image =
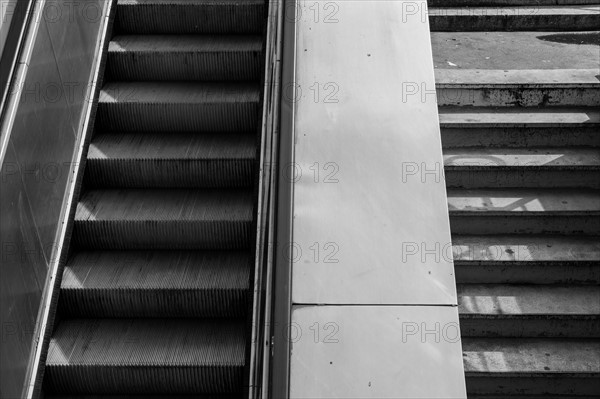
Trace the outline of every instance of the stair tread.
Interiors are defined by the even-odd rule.
[[[598,67],[598,54],[597,47],[593,45],[584,45],[593,43],[600,36],[600,32],[533,32],[529,31],[513,32],[476,32],[431,32],[433,55],[436,77],[444,69],[465,69],[512,70],[541,69],[545,71],[555,69],[592,69]]]
[[[596,262],[600,261],[600,237],[553,236],[515,235],[490,235],[486,236],[468,235],[454,235],[452,239],[453,245],[453,258],[455,263],[478,262],[523,262],[527,264],[537,262],[556,262],[579,261]]]
[[[439,113],[441,128],[448,127],[454,128],[465,127],[515,127],[519,126],[528,127],[542,127],[584,125],[596,126],[600,124],[600,111],[594,108],[537,108],[517,109],[513,108],[463,107],[439,107]]]
[[[487,168],[520,168],[524,170],[531,167],[547,167],[551,168],[578,167],[598,167],[600,163],[600,150],[593,148],[499,148],[484,148],[471,147],[467,148],[449,148],[444,150],[443,155],[445,167]]]
[[[204,82],[137,82],[126,81],[122,82],[109,82],[104,85],[99,96],[99,103],[137,103],[142,104],[146,103],[203,104],[226,103],[258,103],[260,99],[259,85],[252,83]]]
[[[563,214],[589,212],[591,218],[593,213],[600,211],[600,191],[584,189],[519,189],[512,188],[508,189],[447,189],[450,214],[484,212],[488,214],[495,213],[519,215],[525,213],[536,213],[540,214],[559,213]]]
[[[520,16],[561,15],[598,15],[600,12],[600,5],[571,5],[567,7],[561,6],[518,6],[496,7],[431,7],[428,10],[430,16],[463,16],[467,17],[474,16],[497,16],[501,17]]]
[[[65,267],[61,284],[61,290],[84,290],[107,289],[118,290],[122,289],[137,290],[249,290],[251,260],[248,252],[238,251],[219,252],[197,251],[84,251],[74,254]]]
[[[89,222],[110,221],[121,222],[144,221],[165,221],[187,223],[199,221],[239,221],[248,222],[252,221],[253,199],[252,192],[248,190],[228,189],[108,189],[104,190],[92,190],[85,192],[78,204],[75,217],[76,222]]]
[[[221,159],[254,159],[256,155],[255,136],[248,134],[228,134],[208,133],[204,134],[182,133],[101,133],[94,136],[89,148],[88,159],[93,160],[129,160],[142,159],[187,160],[196,159],[200,160]]]
[[[133,52],[168,53],[193,52],[207,52],[211,53],[226,52],[262,52],[262,37],[259,35],[187,35],[119,35],[114,37],[109,44],[108,53]]]
[[[576,339],[520,338],[481,338],[463,337],[462,342],[464,365],[467,376],[487,374],[499,374],[505,376],[516,375],[523,377],[530,375],[544,375],[551,376],[558,373],[575,374],[600,374],[600,340],[592,339]]]
[[[58,325],[50,342],[46,364],[48,368],[73,366],[168,367],[190,367],[194,366],[215,367],[231,366],[243,367],[245,355],[245,326],[244,321],[222,320],[165,319],[73,319],[63,321]]]
[[[441,88],[462,86],[470,88],[513,87],[513,86],[534,88],[545,87],[571,87],[594,88],[600,87],[600,82],[597,77],[600,73],[600,69],[556,69],[552,70],[536,69],[514,70],[468,69],[435,69],[436,87]]]
[[[482,315],[500,317],[542,315],[592,315],[600,317],[600,290],[595,286],[581,286],[533,285],[521,284],[517,285],[501,284],[457,284],[457,293],[459,300],[459,312],[461,316]]]

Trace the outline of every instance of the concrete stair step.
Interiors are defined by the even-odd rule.
[[[447,189],[452,234],[485,235],[524,234],[573,234],[596,235],[600,234],[600,191],[588,189],[465,189]]]
[[[250,134],[233,134],[211,133],[203,134],[181,133],[101,133],[93,137],[88,153],[85,178],[88,187],[231,187],[252,187],[254,180],[254,163],[256,155],[256,138]]]
[[[509,338],[479,338],[465,337],[462,341],[463,355],[468,397],[480,395],[494,395],[506,397],[519,396],[529,397],[533,395],[549,397],[589,396],[600,395],[600,340],[596,339]]]
[[[253,198],[252,191],[248,189],[107,189],[86,191],[77,206],[73,235],[73,240],[78,247],[92,249],[244,249],[250,245],[253,214]]]
[[[507,107],[595,107],[600,106],[600,70],[596,69],[536,70],[489,70],[485,69],[473,70],[462,69],[460,70],[436,69],[436,84],[437,102],[439,106]],[[414,91],[412,96],[416,96],[420,91],[416,88],[407,88],[406,98]],[[421,97],[428,98],[422,89]]]
[[[262,37],[258,35],[121,35],[113,38],[109,44],[106,74],[110,80],[125,81],[153,81],[176,80],[199,81],[241,81],[260,80],[262,56]]]
[[[80,394],[198,394],[239,393],[243,384],[246,344],[244,321],[176,319],[75,319],[61,321],[51,339],[46,362],[44,388],[47,393]]]
[[[260,85],[255,83],[204,83],[182,82],[110,82],[105,85],[100,93],[97,117],[97,130],[109,131],[156,132],[254,132],[258,125],[260,110]]]
[[[458,284],[457,291],[462,336],[521,337],[593,337],[600,336],[600,291],[597,286],[589,285],[582,286],[568,285],[519,285],[497,284]]]
[[[528,147],[570,147],[577,146],[600,147],[600,111],[594,108],[520,108],[462,107],[439,107],[439,114],[443,149],[473,147],[515,147],[519,148]]]
[[[263,30],[265,14],[265,0],[147,0],[143,1],[135,0],[117,0],[116,26],[119,32],[130,34],[203,34],[209,33],[222,34],[261,34]]]
[[[598,4],[598,0],[428,0],[428,7],[478,7],[523,6],[543,6],[566,5],[594,5]]]
[[[431,31],[586,31],[597,29],[600,24],[600,5],[587,5],[555,6],[540,6],[536,5],[526,6],[491,7],[433,7],[428,10],[429,20]],[[414,18],[422,18],[422,14],[415,11]]]
[[[556,32],[529,32],[525,31],[509,32],[432,32],[431,37],[434,65],[436,72],[443,69],[454,70],[501,70],[505,71],[520,70],[534,70],[597,69],[599,64],[597,46],[600,40],[600,32],[596,31]]]
[[[569,148],[486,148],[467,147],[469,148],[448,148],[444,150],[444,170],[447,187],[460,188],[529,187],[581,187],[600,188],[600,149],[583,147]]]
[[[61,315],[71,318],[134,318],[147,317],[180,318],[184,317],[241,318],[246,314],[250,290],[250,272],[252,268],[252,258],[250,252],[236,251],[222,252],[188,251],[79,251],[71,257],[64,269],[59,300]]]
[[[457,284],[503,284],[600,284],[600,237],[557,236],[545,235],[453,235],[452,240],[452,258],[454,262]]]

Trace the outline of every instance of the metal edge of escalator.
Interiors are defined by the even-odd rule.
[[[265,51],[262,100],[263,104],[259,148],[258,171],[258,196],[256,214],[256,239],[254,257],[255,266],[253,281],[253,290],[248,373],[248,397],[252,399],[269,397],[269,369],[271,354],[270,326],[272,315],[271,311],[273,295],[273,245],[275,222],[277,175],[276,162],[279,144],[279,118],[282,35],[282,0],[267,1],[267,23],[264,47]]]
[[[102,87],[107,58],[109,44],[116,12],[116,0],[108,0],[103,6],[102,22],[97,37],[95,57],[92,66],[92,71],[87,89],[86,102],[83,112],[80,139],[75,149],[75,153],[70,172],[71,177],[65,196],[61,214],[62,222],[57,231],[57,245],[50,263],[39,310],[38,319],[33,335],[36,345],[29,360],[28,369],[23,395],[25,399],[43,398],[43,384],[45,361],[55,320],[63,269],[69,254],[70,239],[73,229],[74,217],[83,180],[87,151],[91,140],[100,92]]]
[[[296,0],[268,0],[266,33],[262,127],[260,146],[258,197],[252,318],[250,347],[248,397],[252,399],[288,398],[289,360],[289,342],[286,331],[289,327],[291,304],[291,257],[289,253],[291,249],[292,199],[293,181],[284,178],[285,166],[293,163],[293,106],[294,90],[293,79],[294,73]]]

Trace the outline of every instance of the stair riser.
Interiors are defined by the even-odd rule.
[[[565,187],[579,187],[600,188],[600,181],[598,181],[598,173],[600,169],[595,167],[544,167],[523,165],[522,166],[478,168],[446,166],[445,171],[446,186],[453,188],[494,188],[501,187],[524,188],[539,188],[548,187],[552,188]]]
[[[540,397],[547,397],[551,395],[597,395],[598,391],[596,379],[600,377],[600,374],[587,377],[573,377],[550,373],[545,376],[533,376],[524,374],[521,376],[517,376],[510,374],[506,376],[486,376],[485,373],[476,373],[480,376],[474,376],[475,373],[467,372],[466,379],[467,393],[469,397],[477,395],[494,395],[513,396],[540,395]]]
[[[480,88],[473,88],[463,85],[445,85],[438,85],[436,90],[438,106],[460,106],[505,107],[573,106],[588,107],[600,106],[600,85],[592,85],[588,87],[558,88],[542,87],[532,88],[515,86]]]
[[[176,131],[183,132],[254,132],[258,124],[259,108],[257,103],[203,104],[204,105],[192,104],[155,103],[149,104],[131,102],[127,103],[100,103],[98,108],[97,121],[99,126],[105,131],[152,132]]]
[[[62,289],[60,295],[59,306],[62,315],[67,317],[84,318],[136,318],[140,317],[157,318],[181,318],[194,317],[217,318],[240,318],[245,316],[247,309],[247,303],[249,292],[245,290],[223,288],[210,290],[168,290],[154,289],[150,290],[134,289],[103,290],[97,289],[90,290],[78,289]]]
[[[500,316],[474,317],[467,315],[460,315],[460,321],[461,335],[464,337],[557,337],[580,338],[590,338],[598,336],[600,332],[600,319],[597,317],[588,317],[550,316],[546,317],[537,315],[533,316],[526,316],[509,318]]]
[[[568,14],[550,15],[536,14],[536,7],[532,7],[517,15],[508,15],[500,8],[490,8],[489,15],[473,15],[467,7],[461,15],[444,15],[444,9],[435,10],[437,15],[429,15],[430,28],[432,32],[488,31],[594,31],[600,24],[600,15],[572,15]]]
[[[153,221],[138,221],[134,222],[122,221],[87,221],[75,220],[74,226],[73,239],[77,246],[87,249],[240,249],[250,246],[251,226],[250,221],[244,222],[221,222],[167,221],[163,222]]]
[[[227,5],[223,4],[184,4],[129,4],[119,3],[117,10],[117,28],[120,33],[156,34],[241,34],[248,33],[261,34],[263,30],[263,25],[265,9],[262,2],[251,1],[246,4]]]
[[[109,52],[108,61],[106,72],[111,80],[124,81],[167,81],[171,80],[204,81],[250,81],[260,79],[261,51],[253,52],[169,53],[159,53]]]
[[[543,127],[537,128],[531,127],[509,128],[451,128],[442,126],[441,130],[442,144],[444,148],[487,147],[521,148],[532,147],[560,147],[579,146],[600,147],[600,126],[587,128],[581,127]]]
[[[183,367],[171,366],[167,367],[121,366],[75,366],[63,367],[50,365],[46,367],[45,390],[50,393],[55,392],[74,394],[165,394],[234,393],[238,392],[243,383],[244,366],[198,367]]]
[[[220,187],[252,187],[254,172],[254,160],[250,159],[240,160],[212,160],[208,161],[187,159],[183,160],[121,160],[91,159],[87,161],[85,180],[89,187],[147,188],[152,187],[168,188],[177,187],[185,188]]]
[[[532,262],[506,262],[500,263],[488,262],[470,262],[454,261],[455,270],[457,283],[492,284],[600,284],[600,264],[596,262],[548,262],[544,263]]]
[[[462,212],[450,211],[450,218],[451,229],[453,234],[469,234],[473,235],[484,234],[585,234],[592,235],[600,233],[600,215],[593,212],[561,215],[548,215],[543,212],[539,214],[509,215],[490,215],[485,212]]]
[[[505,6],[517,7],[520,6],[542,6],[565,5],[593,5],[598,3],[598,0],[428,0],[428,7],[482,7]]]

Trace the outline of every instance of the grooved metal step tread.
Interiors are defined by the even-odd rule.
[[[111,82],[105,85],[100,93],[96,129],[107,131],[168,132],[254,132],[259,125],[260,105],[260,92],[258,83],[237,82],[235,83],[215,82]]]
[[[522,109],[506,108],[472,107],[439,107],[439,113],[441,128],[454,128],[503,127],[507,128],[518,127],[562,127],[589,126],[595,128],[600,127],[600,111],[594,108],[531,108]]]
[[[84,248],[99,249],[228,249],[245,248],[249,243],[252,220],[253,198],[251,190],[231,189],[107,189],[105,190],[92,190],[85,192],[77,206],[73,236],[76,243]]]
[[[74,319],[62,320],[55,330],[50,342],[46,364],[45,388],[49,392],[73,393],[118,394],[153,394],[232,393],[237,392],[242,385],[245,360],[245,323],[227,320],[141,319],[122,320],[118,319]]]
[[[533,376],[543,376],[552,377],[558,374],[567,374],[577,376],[600,377],[600,340],[594,339],[560,339],[538,338],[483,338],[463,337],[462,343],[465,372],[467,377],[487,375],[495,375],[509,378]]]
[[[448,189],[448,204],[451,215],[479,213],[513,215],[517,216],[527,213],[550,214],[556,213],[565,214],[588,214],[590,218],[600,214],[600,191],[596,190],[578,189],[478,189],[468,190]]]
[[[225,33],[229,34],[250,33],[262,34],[264,23],[265,0],[147,0],[143,1],[135,0],[118,0],[117,25],[121,32],[134,33],[176,34],[189,33]]]
[[[112,79],[121,81],[186,80],[223,81],[232,80],[240,81],[259,79],[262,59],[262,37],[258,35],[124,35],[115,37],[109,42],[107,72]]]
[[[100,105],[113,103],[154,104],[213,104],[258,103],[260,99],[260,87],[257,83],[197,82],[109,82],[103,86],[99,99]]]
[[[109,53],[132,52],[147,53],[151,53],[159,55],[171,55],[179,53],[228,53],[251,52],[258,55],[262,49],[262,37],[259,35],[118,35],[112,38],[108,49]]]
[[[462,317],[467,316],[516,317],[515,316],[525,317],[537,315],[553,315],[557,316],[578,315],[595,316],[600,320],[600,291],[596,286],[520,285],[496,284],[457,284],[457,291],[459,306],[459,313]]]
[[[249,252],[230,251],[226,252],[172,251],[86,251],[75,253],[65,267],[61,284],[60,309],[71,317],[100,317],[104,318],[119,317],[241,317],[245,314],[250,286],[251,257]]]
[[[482,265],[494,263],[499,264],[519,264],[525,267],[534,263],[545,265],[552,263],[591,263],[600,264],[600,237],[543,236],[527,235],[501,235],[497,236],[465,235],[453,235],[452,240],[453,260],[455,264],[477,263]]]
[[[582,169],[600,170],[600,150],[592,148],[472,148],[446,148],[443,153],[445,169],[502,169],[506,168],[526,170],[532,168],[541,168],[571,170],[576,171]]]
[[[545,71],[559,69],[597,69],[599,64],[598,47],[592,43],[597,43],[600,38],[600,32],[522,32],[432,32],[431,36],[434,64],[436,76],[444,69],[491,70],[503,70],[503,71],[540,69]]]
[[[534,70],[529,69],[523,70],[500,70],[478,69],[435,69],[436,88],[441,89],[448,87],[483,88],[481,89],[499,88],[600,88],[599,69],[562,69],[546,70],[542,69]]]
[[[256,153],[256,139],[250,134],[229,134],[209,133],[203,134],[183,133],[101,133],[94,136],[90,145],[86,167],[86,182],[93,187],[250,187],[253,182],[253,172]]]
[[[75,218],[76,222],[125,221],[173,221],[177,222],[208,221],[241,221],[248,222],[252,220],[252,191],[244,190],[224,189],[214,190],[171,189],[167,190],[155,189],[109,189],[107,190],[90,190],[83,195],[77,207]]]

